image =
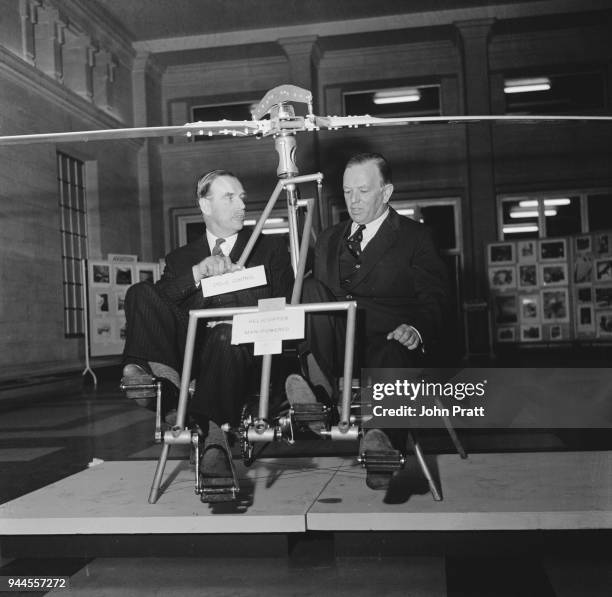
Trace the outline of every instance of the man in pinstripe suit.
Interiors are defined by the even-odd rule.
[[[155,284],[141,283],[132,286],[126,296],[127,337],[124,352],[123,382],[129,397],[138,397],[138,391],[128,387],[154,377],[161,378],[163,386],[163,411],[176,408],[180,372],[182,364],[189,310],[211,308],[253,306],[262,298],[289,296],[292,288],[293,276],[285,240],[275,236],[260,236],[245,266],[264,265],[268,285],[204,299],[200,286],[201,279],[233,271],[239,267],[235,265],[249,238],[252,230],[243,228],[246,194],[242,185],[235,175],[225,170],[214,170],[200,177],[196,186],[196,196],[206,227],[204,237],[177,249],[166,256],[166,266],[160,281]],[[248,389],[254,363],[252,345],[231,345],[231,323],[200,319],[193,362],[196,390],[189,406],[189,413],[206,436],[208,430],[226,422],[236,424]],[[146,406],[151,398],[140,401]]]

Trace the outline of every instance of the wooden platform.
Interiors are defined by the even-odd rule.
[[[439,480],[444,499],[441,503],[433,501],[413,459],[395,479],[387,492],[373,491],[365,487],[365,473],[352,458],[334,457],[263,459],[247,470],[240,463],[241,499],[234,503],[211,505],[201,503],[193,490],[193,470],[186,461],[169,461],[164,478],[165,489],[156,505],[147,504],[147,499],[156,461],[106,462],[0,506],[0,534],[7,535],[208,533],[297,533],[306,531],[487,530],[588,529],[612,528],[612,452],[556,452],[552,453],[492,454],[474,454],[464,461],[454,454],[429,457],[429,463]]]

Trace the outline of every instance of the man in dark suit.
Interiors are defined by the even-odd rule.
[[[204,237],[179,248],[167,255],[165,269],[161,278],[155,285],[145,282],[133,285],[126,295],[125,308],[127,323],[127,337],[124,352],[123,383],[130,397],[130,385],[137,385],[155,377],[162,380],[164,414],[177,406],[179,376],[182,366],[189,311],[195,309],[254,306],[261,298],[288,297],[292,289],[293,274],[285,241],[277,236],[260,236],[245,267],[264,265],[268,285],[204,298],[201,288],[201,279],[239,269],[235,263],[241,255],[251,234],[251,229],[243,229],[246,195],[242,185],[235,175],[225,170],[215,170],[199,177],[196,187],[196,196],[206,227]],[[236,425],[248,389],[254,361],[252,345],[231,345],[231,324],[227,321],[199,320],[193,369],[196,382],[195,393],[189,405],[189,413],[204,435],[226,422]],[[152,398],[139,401],[145,406],[151,406]],[[138,389],[132,389],[131,397],[138,397]]]
[[[346,165],[343,178],[344,196],[350,219],[326,230],[318,238],[315,249],[314,280],[307,280],[304,285],[303,302],[356,300],[358,308],[355,359],[356,368],[398,368],[419,366],[423,352],[433,354],[444,338],[444,325],[448,310],[450,291],[446,269],[438,254],[427,227],[397,213],[388,203],[393,191],[390,167],[382,155],[369,153],[353,156]],[[319,382],[328,392],[333,386],[335,377],[340,375],[343,361],[345,324],[341,317],[323,314],[310,315],[307,331],[308,372],[313,383]],[[366,449],[386,449],[388,442],[380,430],[371,430],[365,437]],[[287,385],[288,394],[299,394],[300,380],[291,375]]]

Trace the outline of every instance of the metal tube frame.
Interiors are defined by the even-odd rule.
[[[190,310],[186,344],[182,372],[176,426],[164,433],[164,442],[162,452],[159,458],[148,503],[155,503],[158,498],[163,473],[171,444],[191,442],[188,435],[184,433],[192,361],[195,345],[197,324],[200,319],[220,319],[242,314],[258,312],[258,307],[233,307],[210,309]],[[344,301],[340,302],[288,305],[284,308],[291,310],[302,310],[307,313],[338,311],[347,311],[347,319],[344,364],[344,374],[346,379],[352,379],[356,314],[357,305],[355,301]],[[264,355],[264,363],[268,367],[262,367],[262,374],[259,419],[255,432],[263,434],[269,428],[268,417],[269,379],[272,355]],[[340,419],[337,428],[332,429],[332,437],[336,439],[345,438],[349,440],[355,439],[357,433],[349,433],[351,426],[350,416],[351,384],[345,382],[342,393]],[[262,409],[262,397],[265,407]]]

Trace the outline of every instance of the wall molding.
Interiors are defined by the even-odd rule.
[[[43,73],[20,57],[0,46],[0,75],[22,86],[26,91],[36,93],[43,99],[50,102],[70,114],[89,123],[96,128],[102,129],[125,128],[125,124],[97,107],[63,85]],[[127,140],[139,147],[143,143],[136,139]],[[22,131],[22,134],[49,132],[55,131],[40,131]]]
[[[586,10],[609,10],[609,0],[540,0],[527,3],[498,4],[490,6],[396,14],[380,17],[311,23],[280,28],[275,27],[176,37],[139,41],[133,43],[135,49],[156,52],[167,52],[205,48],[269,42],[283,37],[297,37],[315,35],[322,37],[425,27],[447,25],[460,21],[486,18],[494,11],[499,20],[565,13],[582,12]]]
[[[74,20],[76,26],[108,50],[114,53],[130,68],[136,52],[132,44],[133,39],[128,30],[105,10],[101,8],[93,2],[85,2],[77,0],[45,0],[55,6],[71,21]]]

